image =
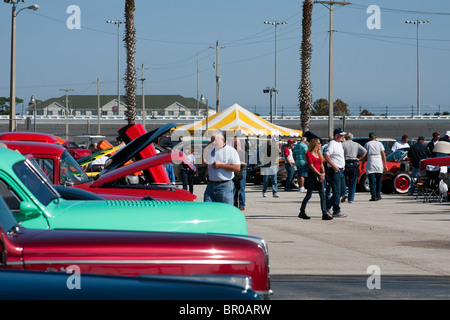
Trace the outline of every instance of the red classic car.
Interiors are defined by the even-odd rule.
[[[70,186],[92,192],[110,200],[121,200],[130,199],[139,200],[143,198],[148,197],[158,200],[170,200],[195,201],[196,196],[187,191],[174,186],[161,184],[151,185],[130,184],[126,178],[129,174],[143,170],[143,169],[173,161],[174,156],[178,156],[180,161],[185,160],[184,156],[168,152],[162,153],[147,159],[136,161],[135,163],[112,170],[103,174],[95,181],[91,180],[64,147],[56,144],[18,141],[2,141],[9,149],[16,150],[25,155],[31,153],[51,182],[56,185],[61,185]]]
[[[270,284],[267,247],[263,239],[253,237],[205,234],[96,230],[70,229],[25,228],[21,226],[21,219],[25,216],[18,212],[12,213],[0,196],[0,270],[22,270],[56,272],[63,272],[75,266],[79,268],[80,273],[137,276],[145,274],[162,275],[188,275],[201,274],[244,275],[252,278],[252,289],[266,298],[271,293]]]
[[[35,142],[41,142],[55,144],[59,144],[66,148],[73,157],[77,159],[90,155],[91,151],[87,149],[79,147],[75,142],[71,141],[67,141],[56,136],[51,134],[34,132],[6,132],[4,133],[0,133],[0,140],[22,141]]]
[[[89,149],[82,148],[72,141],[64,141],[66,142],[62,143],[62,146],[66,148],[75,160],[88,156],[92,153],[91,152]]]

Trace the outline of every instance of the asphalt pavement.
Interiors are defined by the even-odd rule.
[[[315,191],[305,211],[312,219],[304,220],[297,217],[301,203],[306,194],[297,191],[287,192],[279,187],[279,198],[273,198],[269,187],[267,199],[262,197],[262,186],[247,182],[246,191],[246,204],[244,212],[248,227],[248,234],[265,239],[269,246],[270,270],[274,291],[273,299],[300,299],[306,295],[312,298],[334,299],[332,287],[341,289],[339,297],[345,292],[347,298],[362,297],[360,289],[370,297],[385,298],[408,297],[400,292],[416,292],[418,296],[450,299],[450,202],[423,202],[422,198],[417,198],[399,194],[382,194],[382,200],[374,202],[370,201],[370,194],[366,192],[357,192],[353,203],[343,202],[340,207],[347,217],[325,221],[321,219],[319,195]],[[203,201],[204,184],[195,184],[194,189],[198,201]],[[382,289],[389,284],[400,291],[390,290],[391,295],[384,296],[378,292],[388,293],[387,290],[375,290],[378,283]],[[426,291],[435,289],[434,294]]]

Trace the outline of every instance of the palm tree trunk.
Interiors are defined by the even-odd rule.
[[[127,106],[127,110],[124,115],[127,117],[128,125],[135,125],[136,109],[136,95],[137,81],[135,63],[136,39],[136,33],[134,21],[135,4],[135,0],[125,0],[125,35],[124,40],[126,48],[127,58],[127,64],[125,80],[126,102]]]
[[[312,94],[310,74],[312,51],[311,37],[312,15],[313,5],[312,0],[304,0],[303,3],[302,35],[301,52],[301,81],[299,89],[300,113],[301,127],[304,132],[309,131],[312,105]]]

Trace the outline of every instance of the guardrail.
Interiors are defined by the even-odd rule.
[[[450,115],[443,115],[437,116],[433,115],[427,116],[422,116],[417,116],[346,116],[345,120],[438,120],[450,120]],[[196,121],[203,120],[205,117],[197,116],[147,116],[146,120],[181,120],[191,120]],[[64,116],[53,115],[51,116],[36,116],[36,120],[60,120],[65,121],[66,117]],[[94,122],[98,120],[98,117],[94,116],[69,116],[68,120],[88,120]],[[273,116],[273,120],[291,120],[300,121],[300,116]],[[121,121],[126,120],[126,116],[102,116],[100,120],[116,120]],[[29,118],[33,121],[34,117],[29,115],[17,115],[15,119],[19,121]],[[328,121],[328,116],[312,116],[310,121],[319,120],[324,120]],[[7,121],[10,119],[8,115],[0,115],[0,120]],[[335,121],[343,120],[345,117],[339,116],[334,116]],[[270,120],[270,116],[262,116],[260,117],[268,121]],[[142,120],[142,116],[136,116],[136,120]]]

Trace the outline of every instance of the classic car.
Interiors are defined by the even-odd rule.
[[[0,134],[0,140],[22,141],[35,142],[39,142],[55,144],[59,144],[66,148],[72,156],[76,159],[88,156],[92,152],[88,149],[82,148],[78,146],[75,142],[71,141],[67,141],[56,136],[51,134],[35,132],[5,132]]]
[[[71,141],[66,141],[60,145],[62,145],[62,146],[68,150],[68,151],[76,160],[90,155],[91,153],[91,151],[89,149],[83,148],[77,145],[75,142]]]
[[[92,192],[110,200],[139,200],[143,198],[149,197],[156,200],[168,200],[195,201],[196,196],[191,194],[187,191],[172,185],[158,184],[151,184],[147,185],[133,184],[128,178],[129,173],[121,174],[120,167],[117,169],[102,175],[102,179],[98,181],[91,180],[66,149],[61,146],[54,144],[32,142],[16,141],[2,141],[9,149],[16,150],[25,155],[30,153],[34,157],[52,184],[70,186]],[[150,166],[155,161],[159,164],[172,161],[172,153],[164,153],[150,159],[146,159],[138,161],[122,168],[131,169],[131,173],[141,170],[141,166],[146,167]],[[107,183],[99,183],[108,180]]]
[[[0,300],[259,300],[263,298],[245,284],[252,280],[244,276],[211,275],[205,276],[167,276],[163,275],[121,276],[111,275],[81,274],[76,278],[77,274],[58,272],[59,273],[38,271],[0,270]]]
[[[239,210],[233,206],[221,203],[185,202],[179,201],[92,200],[88,201],[64,200],[52,186],[33,159],[27,159],[19,153],[5,148],[0,148],[0,190],[2,195],[6,197],[9,208],[22,216],[21,220],[24,227],[35,228],[62,229],[60,228],[148,231],[163,231],[205,233],[219,233],[247,235],[247,228],[245,218]]]
[[[12,201],[7,191],[3,187],[0,199],[0,270],[17,270],[59,272],[65,272],[72,266],[76,266],[81,274],[101,274],[131,276],[138,276],[147,274],[158,275],[239,275],[251,277],[252,281],[251,288],[263,296],[271,294],[267,245],[263,239],[255,237],[189,233],[123,231],[117,230],[95,230],[99,225],[90,226],[92,229],[63,226],[52,228],[44,221],[39,224],[30,222],[40,218],[35,215],[29,216],[31,203],[22,203],[21,210],[11,211],[8,207]],[[7,290],[14,290],[14,286],[8,287],[2,285],[1,293]],[[2,171],[2,180],[9,180],[13,177],[6,177]],[[43,219],[50,218],[50,211]],[[110,218],[106,214],[104,221]],[[73,207],[78,205],[73,203]]]

